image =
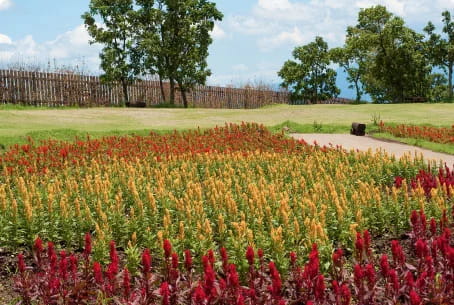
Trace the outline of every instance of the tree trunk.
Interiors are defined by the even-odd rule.
[[[450,63],[448,69],[448,91],[449,89],[448,96],[449,100],[452,101],[453,95],[453,87],[452,83],[453,69],[453,63]]]
[[[184,108],[188,108],[188,103],[186,94],[186,90],[183,85],[182,87],[181,81],[180,83],[179,81],[178,83],[180,90],[183,101]]]
[[[161,75],[159,75],[160,91],[161,91],[162,101],[164,103],[166,103],[166,98],[164,89],[163,82]]]
[[[129,104],[128,87],[128,82],[124,79],[121,80],[121,81],[123,92],[123,106]]]
[[[355,82],[356,96],[356,101],[358,104],[362,101],[361,100],[362,95],[359,87],[359,77],[356,77],[355,80],[354,84]]]
[[[176,104],[175,103],[175,80],[173,78],[169,78],[170,88],[170,96],[169,103],[172,105]]]

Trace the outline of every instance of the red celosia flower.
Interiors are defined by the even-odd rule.
[[[227,272],[228,264],[228,256],[227,251],[223,246],[220,250],[221,259],[224,272]]]
[[[333,253],[332,258],[333,262],[335,266],[340,266],[342,261],[343,252],[342,249],[339,248]]]
[[[172,264],[172,268],[174,269],[178,269],[179,261],[178,254],[174,252],[174,254],[173,252],[171,258]]]
[[[165,257],[168,258],[170,257],[172,251],[172,247],[170,241],[167,239],[166,238],[163,242],[163,248]]]
[[[245,303],[244,296],[241,294],[239,294],[236,304],[237,305],[245,305]]]
[[[202,287],[200,285],[196,287],[193,294],[193,297],[195,304],[200,305],[204,304],[205,298],[206,300],[206,295]]]
[[[358,232],[356,235],[355,247],[356,251],[356,256],[359,261],[363,260],[362,259],[363,252],[364,248],[364,241],[360,233]]]
[[[70,265],[70,271],[73,278],[74,280],[77,276],[78,262],[77,257],[73,254],[69,257]]]
[[[260,259],[262,259],[264,255],[263,250],[262,249],[258,249],[257,254]]]
[[[361,286],[363,278],[364,278],[364,273],[362,268],[361,265],[357,264],[355,264],[354,269],[354,281],[356,286],[359,287]]]
[[[416,210],[413,210],[411,213],[410,220],[414,230],[417,230],[418,229],[419,219],[418,214]]]
[[[236,270],[236,266],[234,264],[230,264],[229,266],[228,279],[228,283],[230,286],[235,288],[239,286],[239,278],[238,274]]]
[[[370,263],[365,266],[364,271],[366,277],[369,284],[368,286],[372,289],[373,286],[375,285],[376,275],[374,266]]]
[[[412,289],[410,292],[409,296],[410,298],[410,304],[413,305],[421,305],[422,301],[419,295]]]
[[[369,231],[367,230],[366,229],[363,233],[364,245],[366,251],[369,256],[371,253],[371,236]]]
[[[188,271],[190,271],[192,267],[192,258],[190,250],[186,250],[184,251],[185,259],[185,266]]]
[[[248,246],[246,252],[246,258],[248,262],[248,263],[251,267],[254,263],[254,255],[255,257],[254,251],[252,247]]]
[[[394,185],[396,188],[400,188],[402,185],[402,183],[404,179],[402,177],[398,176],[396,176],[394,180]]]
[[[415,251],[417,256],[421,259],[428,255],[429,250],[428,249],[427,243],[425,240],[419,239],[418,239],[415,245]]]
[[[91,236],[88,232],[87,234],[86,232],[85,237],[84,254],[87,259],[90,254],[91,254],[92,248]]]
[[[349,288],[347,284],[344,283],[341,288],[342,300],[342,305],[349,305],[351,300],[351,293]]]
[[[427,222],[426,217],[423,211],[422,210],[419,212],[420,216],[420,221],[422,232],[425,233],[427,229]]]
[[[96,283],[100,285],[103,283],[103,277],[102,270],[101,266],[99,262],[94,262],[93,267],[93,272],[95,280]]]
[[[315,298],[320,302],[323,300],[324,296],[325,288],[324,277],[323,275],[319,275],[316,280],[314,290]]]
[[[40,255],[44,250],[43,246],[42,241],[38,236],[35,240],[33,248],[34,250],[37,254],[38,255]]]
[[[143,273],[146,274],[150,272],[151,270],[151,263],[152,259],[151,258],[150,251],[149,249],[145,249],[142,255],[142,263]]]
[[[54,255],[56,255],[55,250],[54,244],[53,243],[49,241],[48,243],[48,247],[47,252],[48,258],[50,258]]]
[[[162,305],[168,305],[170,304],[170,300],[169,299],[170,293],[169,286],[167,282],[163,282],[160,287],[160,294],[162,297]]]
[[[290,262],[293,267],[296,265],[297,257],[295,252],[290,252]]]
[[[109,253],[110,255],[110,262],[118,264],[119,262],[119,258],[116,250],[116,246],[114,241],[110,241],[109,247],[110,249]]]
[[[387,255],[382,255],[380,259],[380,264],[382,275],[385,277],[387,277],[389,273],[390,267],[388,260],[388,259]]]
[[[435,236],[437,232],[437,224],[434,218],[432,217],[430,221],[430,231],[433,237],[434,236]]]
[[[337,280],[333,280],[331,284],[335,295],[338,296],[341,294],[341,290],[339,284]]]
[[[399,281],[397,275],[397,273],[395,269],[391,269],[388,274],[390,281],[391,282],[396,293],[398,292],[400,288]]]
[[[214,266],[215,260],[214,251],[210,249],[207,254],[209,261],[212,266]]]
[[[126,299],[129,299],[131,287],[130,279],[130,275],[128,270],[126,267],[123,271],[123,280],[122,284],[123,290],[123,294]]]
[[[214,288],[215,278],[215,274],[211,264],[207,264],[204,271],[204,286],[205,292],[209,295],[211,292],[212,288]]]
[[[67,272],[68,264],[66,256],[66,252],[65,251],[61,251],[60,254],[60,260],[59,269],[59,273],[62,279],[65,280],[67,279]]]
[[[412,273],[412,271],[411,273],[410,271],[406,273],[405,278],[406,283],[408,287],[413,288],[415,285],[414,277]]]
[[[403,252],[403,250],[401,246],[397,240],[393,240],[392,242],[391,240],[391,249],[394,261],[397,265],[403,265],[405,262],[405,256]]]
[[[18,268],[20,273],[23,274],[25,272],[26,266],[24,259],[24,257],[22,253],[21,252],[18,256]]]

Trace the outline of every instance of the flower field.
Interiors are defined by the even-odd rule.
[[[224,284],[216,277],[214,287],[191,287],[201,278],[209,282],[220,271],[234,282],[263,277],[259,290],[272,284],[266,302],[253,303],[248,295],[233,293],[236,302],[250,304],[280,304],[286,295],[272,289],[280,277],[294,286],[297,267],[289,257],[289,252],[304,260],[311,251],[318,262],[310,282],[317,276],[321,287],[326,284],[321,272],[332,270],[337,263],[332,261],[333,250],[341,246],[348,254],[358,248],[358,233],[367,229],[372,235],[389,234],[397,236],[410,228],[409,216],[414,209],[422,212],[425,216],[443,220],[451,214],[453,187],[451,170],[429,169],[422,159],[406,157],[399,160],[384,154],[369,152],[346,151],[339,147],[318,147],[271,133],[265,127],[251,123],[238,125],[232,124],[203,131],[176,132],[164,135],[114,137],[78,139],[72,143],[53,141],[16,145],[0,156],[0,246],[15,251],[34,245],[38,236],[43,240],[54,242],[57,248],[79,251],[87,244],[86,233],[90,231],[90,255],[78,260],[87,260],[79,274],[79,265],[65,252],[58,255],[48,250],[46,268],[56,273],[63,263],[68,280],[94,281],[102,294],[115,293],[104,286],[109,281],[120,287],[119,280],[143,281],[143,276],[156,278],[142,270],[148,263],[140,254],[145,247],[154,254],[163,277],[152,281],[153,298],[166,305],[175,296],[172,272],[187,273],[181,283],[187,291],[180,296],[193,300],[192,292],[199,291],[200,299],[193,304],[212,304],[207,295]],[[192,267],[183,271],[173,253],[190,253],[194,260],[194,270],[204,270],[202,274],[188,274]],[[210,262],[214,274],[207,274],[208,263],[202,260],[202,256],[221,248],[221,258],[228,253],[229,261]],[[338,297],[338,304],[350,304],[334,290],[327,296],[314,296],[314,304],[335,304],[332,297]],[[251,258],[256,252],[249,250],[249,259],[245,261],[245,249],[261,249],[260,264],[253,267],[267,273],[267,277],[251,271]],[[132,277],[118,270],[115,247],[120,251]],[[358,257],[357,261],[363,273],[371,257]],[[99,270],[105,264],[115,269],[110,274]],[[215,304],[234,304],[231,298]],[[24,277],[20,285],[32,285]],[[389,281],[384,273],[382,282]],[[372,304],[363,300],[357,304]],[[21,275],[26,272],[20,265]]]
[[[454,125],[450,128],[443,127],[417,126],[401,124],[394,126],[385,125],[383,122],[380,122],[379,127],[380,132],[386,132],[391,134],[394,136],[404,138],[412,138],[426,140],[432,142],[446,144],[454,144]]]

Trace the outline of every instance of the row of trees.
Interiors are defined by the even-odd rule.
[[[177,85],[182,95],[184,106],[188,107],[186,92],[198,84],[204,84],[211,73],[207,66],[208,48],[212,41],[210,34],[214,27],[215,21],[221,21],[224,15],[217,9],[215,3],[205,0],[91,0],[89,4],[89,10],[81,16],[92,39],[91,43],[99,43],[104,46],[100,54],[101,66],[104,72],[102,79],[108,82],[117,81],[122,84],[125,104],[129,102],[128,95],[128,87],[131,82],[144,75],[157,75],[160,79],[162,99],[174,105],[175,99],[175,92]],[[167,99],[163,86],[163,80],[168,80],[170,85],[170,95]]]
[[[424,29],[424,34],[418,33],[406,26],[403,19],[387,11],[386,7],[378,5],[367,9],[362,9],[359,13],[357,25],[348,27],[344,47],[329,49],[327,43],[320,37],[316,37],[315,41],[304,46],[296,47],[293,52],[293,57],[298,61],[288,60],[277,74],[283,79],[282,86],[291,90],[294,99],[313,103],[338,95],[340,90],[336,87],[336,71],[329,66],[333,63],[337,63],[347,74],[347,79],[356,91],[356,101],[360,102],[364,93],[369,94],[376,103],[394,102],[421,101],[431,100],[435,101],[448,100],[452,101],[453,95],[452,83],[454,58],[454,23],[448,10],[442,13],[443,26],[441,34],[436,33],[436,28],[430,21]],[[436,73],[436,68],[443,73]]]

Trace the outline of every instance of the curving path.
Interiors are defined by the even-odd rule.
[[[378,150],[382,150],[397,157],[401,157],[405,154],[423,154],[425,160],[436,160],[437,162],[441,161],[451,167],[454,165],[454,155],[435,152],[425,149],[409,145],[393,142],[384,141],[375,139],[368,136],[356,136],[348,134],[292,134],[290,135],[296,139],[304,139],[309,144],[314,144],[314,141],[321,146],[339,145],[348,150],[353,149],[357,149],[362,151],[366,151],[370,149],[374,151]]]

